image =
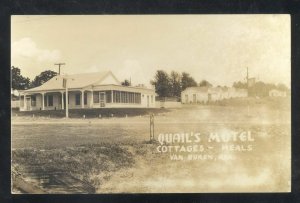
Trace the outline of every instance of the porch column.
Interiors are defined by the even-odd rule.
[[[44,103],[45,105],[44,100],[44,93],[41,93],[42,97],[42,110],[46,109],[45,108],[45,106]]]
[[[61,92],[61,96],[62,94],[61,99],[61,106],[62,104],[61,108],[63,111],[64,107],[64,92]]]
[[[82,90],[81,93],[81,108],[84,108],[84,90]]]
[[[93,89],[91,92],[91,99],[90,106],[92,109],[93,105]]]
[[[112,104],[114,100],[113,91],[114,90],[111,90],[111,102]]]

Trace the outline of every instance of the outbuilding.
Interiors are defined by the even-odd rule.
[[[226,87],[189,87],[182,91],[181,94],[181,102],[184,104],[206,103],[210,102],[219,101],[225,99],[241,97],[247,97],[248,93],[246,89],[242,89],[231,87],[230,88]]]

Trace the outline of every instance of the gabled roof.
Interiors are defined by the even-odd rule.
[[[26,90],[25,92],[55,90],[62,90],[64,89],[63,84],[63,79],[67,77],[67,84],[68,88],[83,88],[96,83],[100,83],[103,80],[108,76],[110,75],[115,79],[117,83],[120,83],[117,78],[113,75],[111,71],[103,71],[105,72],[85,73],[81,74],[63,75],[59,75],[54,77],[42,85],[31,89]]]

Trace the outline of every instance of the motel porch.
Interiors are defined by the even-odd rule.
[[[114,85],[107,86],[102,86],[97,88],[91,89],[68,89],[68,108],[71,109],[98,108],[155,108],[155,96],[152,91],[147,91],[147,89],[136,88],[130,87],[126,87]],[[53,91],[44,91],[34,92],[25,91],[20,94],[20,111],[46,110],[62,110],[66,108],[66,90],[55,90]]]

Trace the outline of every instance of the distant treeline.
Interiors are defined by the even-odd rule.
[[[198,86],[198,85],[194,78],[188,73],[184,72],[180,73],[173,71],[169,74],[166,72],[162,70],[157,70],[153,80],[152,79],[151,84],[155,86],[156,93],[161,97],[180,97],[181,95],[181,91],[185,90],[188,87]],[[211,84],[207,81],[204,80],[199,83],[199,86],[211,86]]]
[[[248,88],[249,96],[255,96],[264,97],[269,96],[269,91],[275,89],[280,91],[284,91],[288,92],[290,91],[288,87],[285,85],[281,83],[280,83],[276,85],[272,83],[265,83],[261,81],[257,81],[259,82],[256,82]],[[238,88],[242,88],[247,89],[247,82],[242,83],[244,82],[238,81],[240,82],[235,82],[233,83],[233,87]]]
[[[202,80],[201,82],[197,83],[193,77],[189,73],[185,72],[180,73],[173,71],[169,74],[162,70],[157,70],[153,80],[152,79],[151,84],[155,86],[156,93],[161,97],[177,97],[177,98],[181,96],[181,92],[185,90],[188,87],[193,87],[197,86],[202,87],[212,87],[212,84],[206,80]],[[255,83],[250,87],[248,88],[249,96],[255,96],[264,97],[269,95],[269,90],[275,89],[283,91],[289,91],[288,87],[283,84],[276,85],[271,83],[265,83],[260,81]],[[232,87],[238,88],[247,89],[247,84],[239,81],[233,83]],[[216,87],[221,87],[220,85]]]
[[[181,92],[185,90],[188,87],[193,87],[197,86],[202,87],[212,87],[212,84],[206,80],[202,80],[201,82],[197,83],[193,77],[189,73],[185,72],[180,73],[175,71],[171,71],[170,74],[162,70],[157,70],[153,80],[151,80],[151,84],[155,86],[155,90],[159,97],[175,97],[179,98],[181,96]],[[32,81],[27,77],[22,76],[21,71],[18,67],[11,66],[12,82],[12,89],[22,90],[32,88],[39,86],[43,84],[58,74],[59,73],[49,70],[44,71],[37,75]],[[283,91],[289,91],[288,87],[283,84],[276,85],[271,83],[265,83],[260,81],[255,83],[248,89],[250,96],[259,96],[261,97],[268,96],[270,90],[275,89]],[[242,88],[247,89],[247,83],[239,81],[233,83],[233,87],[238,88]],[[125,86],[131,86],[130,81],[126,80],[121,84]]]
[[[18,67],[11,66],[12,85],[12,89],[17,90],[23,90],[36,87],[41,85],[43,84],[58,74],[59,73],[49,70],[47,70],[42,72],[38,75],[32,81],[27,77],[22,76],[21,71]]]

